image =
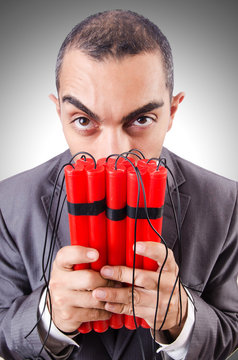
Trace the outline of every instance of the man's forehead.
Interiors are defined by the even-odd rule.
[[[64,56],[62,64],[61,72],[61,76],[66,75],[70,72],[72,73],[77,70],[84,69],[88,71],[111,69],[115,68],[124,67],[132,65],[133,69],[136,71],[138,66],[142,64],[144,65],[144,72],[148,68],[153,67],[153,72],[160,72],[164,74],[164,65],[162,56],[159,50],[152,52],[144,52],[134,55],[126,55],[120,58],[112,56],[107,56],[101,60],[98,60],[90,56],[82,50],[74,48],[70,48],[72,49],[67,50]]]
[[[96,61],[78,50],[71,50],[65,57],[65,63],[62,69],[62,73],[60,81],[60,96],[61,104],[67,106],[68,109],[72,109],[72,101],[70,106],[68,101],[62,101],[66,97],[70,97],[78,100],[100,118],[107,118],[118,115],[121,118],[149,103],[159,102],[163,102],[167,103],[169,99],[169,93],[166,87],[165,77],[160,60],[159,54],[155,53],[149,54],[141,54],[121,59],[107,59],[104,61]]]

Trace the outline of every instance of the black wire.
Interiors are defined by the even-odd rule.
[[[138,328],[136,319],[134,301],[134,297],[135,279],[135,271],[136,253],[136,247],[137,229],[138,213],[140,194],[140,183],[138,174],[136,169],[135,167],[135,172],[136,172],[138,188],[137,197],[137,201],[135,213],[134,233],[134,244],[133,259],[133,263],[132,282],[132,304],[133,316],[136,329]]]
[[[67,196],[65,195],[63,201],[60,208],[60,204],[64,183],[65,177],[63,177],[61,185],[55,214],[55,218],[53,228],[51,239],[49,252],[48,256],[47,263],[44,268],[44,278],[46,286],[46,296],[45,300],[44,307],[41,314],[40,315],[40,319],[41,319],[45,310],[47,303],[47,298],[48,300],[48,309],[50,316],[50,323],[46,334],[42,343],[42,346],[38,354],[39,357],[44,348],[48,339],[50,333],[52,322],[52,307],[51,296],[49,288],[49,284],[52,264],[55,246],[60,221],[64,206],[65,201]],[[47,276],[46,272],[48,266],[48,279]],[[62,172],[62,169],[66,166],[63,166],[61,170]]]
[[[174,204],[170,190],[168,183],[168,177],[167,180],[167,186],[170,199],[172,206],[177,231],[179,246],[179,270],[180,272],[180,267],[182,258],[181,243],[181,209],[179,192],[177,183],[172,172],[166,163],[166,159],[162,158],[158,159],[153,158],[153,160],[158,160],[157,170],[158,170],[161,163],[162,163],[169,172],[171,174],[173,181],[175,185],[177,195],[178,217],[177,216]],[[167,306],[163,321],[158,331],[162,331],[161,330],[166,320],[173,294],[175,290],[178,281],[179,279],[179,303],[180,315],[179,326],[181,325],[182,317],[182,309],[181,288],[181,283],[178,272],[169,300]],[[155,332],[154,330],[154,334],[155,336]]]
[[[169,308],[172,298],[173,295],[177,284],[179,278],[177,274],[176,278],[175,283],[174,283],[172,291],[171,291],[169,300],[167,304],[167,306],[163,320],[161,325],[159,329],[157,330],[160,331],[161,331],[164,324],[166,320],[168,314]]]
[[[179,270],[180,272],[182,252],[181,249],[181,222],[179,226],[179,222],[176,215],[176,211],[175,206],[173,201],[171,192],[169,187],[168,180],[167,178],[167,182],[168,192],[169,196],[173,211],[175,223],[176,225],[178,239],[179,249],[179,260],[178,258],[179,266]],[[181,289],[181,281],[179,277],[179,298],[180,314],[179,326],[181,325],[182,319],[182,308]],[[181,211],[180,208],[180,200],[178,203],[178,213],[182,212]],[[176,190],[177,192],[177,187]],[[179,276],[179,274],[177,275]]]
[[[179,251],[178,255],[179,271],[175,281],[174,287],[172,291],[172,293],[174,292],[177,281],[179,281],[179,301],[180,315],[179,326],[181,326],[182,318],[182,306],[181,285],[185,291],[185,287],[180,278],[180,271],[182,263],[182,256],[181,235],[181,206],[178,185],[171,170],[166,163],[166,159],[164,158],[160,158],[160,163],[164,164],[164,165],[169,172],[173,180],[175,186],[177,198],[177,213],[176,215],[176,211],[169,185],[168,184],[168,177],[167,180],[167,186],[170,200],[172,207],[177,231],[178,241],[178,247]],[[192,303],[195,309],[196,312],[197,310],[194,301],[188,293],[186,292],[188,297]],[[172,297],[170,297],[167,308],[165,317],[166,316],[167,318],[167,314],[170,302]],[[160,328],[160,331],[165,321],[165,318]]]
[[[141,156],[144,160],[145,158],[145,157],[143,153],[142,154],[142,150],[141,152],[140,150],[135,148],[136,149],[132,148],[134,149],[131,149],[127,152],[129,153],[137,151]]]
[[[181,286],[181,281],[179,277],[179,301],[180,315],[179,326],[181,326],[182,320],[182,301]]]
[[[49,251],[46,266],[45,263],[45,254],[48,238],[49,220],[53,202],[54,197],[57,183],[60,175],[65,166],[69,165],[75,167],[70,163],[66,163],[68,164],[63,165],[58,174],[54,186],[53,193],[52,193],[50,205],[47,217],[47,222],[43,252],[42,261],[42,273],[43,271],[42,277],[44,281],[46,288],[46,294],[44,306],[42,311],[36,323],[32,329],[25,337],[26,338],[28,337],[39,323],[42,317],[47,305],[47,298],[48,300],[48,308],[50,316],[50,321],[48,329],[46,334],[42,343],[42,346],[38,354],[39,357],[42,352],[48,339],[50,333],[52,322],[52,305],[50,292],[49,288],[49,284],[51,268],[56,240],[56,238],[65,200],[67,199],[65,195],[61,208],[60,213],[57,219],[60,204],[61,196],[63,188],[64,182],[64,176],[63,178],[60,189],[55,216],[55,220],[53,226],[52,234],[51,238]],[[49,266],[48,273],[49,271],[48,278],[46,273],[48,265]]]
[[[135,271],[136,251],[136,247],[137,227],[138,213],[140,194],[140,182],[139,177],[137,171],[138,170],[135,166],[136,176],[137,174],[138,187],[137,202],[135,214],[134,234],[134,245],[133,260],[133,264],[132,283],[132,308],[134,321],[136,329],[137,330],[138,329],[135,311],[134,297],[135,279]],[[142,356],[143,360],[145,360],[145,355],[144,351],[141,337],[138,331],[136,333],[138,337],[140,345],[141,351]]]
[[[78,152],[74,155],[73,156],[70,160],[69,163],[71,164],[75,157],[82,154],[85,155],[85,154],[92,158],[94,162],[94,167],[96,170],[96,161],[94,157],[94,156],[89,153],[85,151],[82,151]]]
[[[118,156],[115,162],[115,168],[117,171],[117,164],[120,157],[121,159],[121,157],[130,162],[130,163],[133,167],[136,172],[136,167],[132,162],[127,156],[131,154],[138,157],[141,161],[141,157],[137,154],[132,152],[123,152],[122,154],[118,155]]]
[[[182,319],[182,309],[181,288],[181,281],[179,275],[180,277],[180,269],[182,265],[182,257],[181,236],[181,208],[180,197],[177,183],[171,170],[167,165],[166,163],[166,159],[161,158],[160,161],[165,164],[165,166],[168,170],[171,175],[172,178],[175,186],[177,198],[177,214],[176,216],[176,211],[172,196],[169,185],[168,186],[168,190],[169,196],[173,211],[175,223],[176,225],[178,240],[178,247],[179,251],[178,255],[179,271],[178,275],[179,279],[179,299],[180,315],[179,326],[181,325]]]
[[[122,157],[126,160],[131,160],[127,158],[128,157],[123,155],[128,154],[126,155],[130,154],[127,152],[125,152],[121,154],[116,154],[116,153],[109,155],[106,159],[106,164],[110,158],[113,157],[120,157],[118,158]],[[139,155],[135,153],[129,153],[136,156],[140,159],[141,159]],[[116,168],[115,168],[116,170],[118,169]]]
[[[135,214],[134,235],[134,250],[133,257],[132,278],[132,307],[134,322],[136,329],[136,331],[138,328],[136,318],[134,302],[134,297],[135,277],[135,269],[136,249],[136,239],[137,225],[138,213],[140,194],[140,181],[137,170],[139,169],[124,155],[122,155],[126,153],[122,153],[120,156],[119,154],[117,160],[116,158],[115,169],[116,169],[117,162],[119,158],[123,158],[130,163],[135,171],[137,177],[138,189],[137,198],[137,202]],[[144,351],[141,337],[138,331],[136,333],[138,337],[140,347],[143,360],[145,360],[145,355]]]
[[[144,159],[144,156],[140,150],[136,149],[131,149],[130,151],[121,153],[122,154],[117,154],[115,153],[110,155],[106,158],[106,162],[108,162],[108,160],[112,157],[124,157],[122,156],[126,155],[124,158],[124,159],[129,160],[127,156],[131,154],[138,157],[140,159],[142,158],[137,154],[133,152],[132,151],[134,150],[139,152]]]
[[[55,194],[56,188],[58,181],[60,175],[64,168],[68,165],[72,166],[74,168],[73,164],[71,164],[72,158],[70,162],[63,165],[57,175],[57,176],[51,198],[49,210],[47,216],[47,222],[46,227],[44,244],[42,260],[42,272],[43,272],[42,276],[40,280],[44,279],[43,278],[43,275],[47,270],[52,244],[52,239],[54,235],[56,223],[56,218],[58,213],[58,209],[61,198],[63,188],[64,180],[64,176],[60,187],[60,191],[57,205],[56,210],[55,219],[54,221],[52,234],[50,243],[50,247],[47,261],[45,266],[45,255],[49,228],[50,214],[52,209],[53,201]]]
[[[49,288],[49,282],[51,265],[53,260],[53,254],[56,240],[56,236],[59,225],[64,203],[67,196],[65,196],[58,219],[57,218],[62,191],[64,182],[64,177],[62,181],[58,202],[55,215],[55,219],[51,238],[50,249],[48,257],[46,266],[43,267],[44,271],[43,272],[43,276],[46,286],[46,298],[43,310],[40,318],[35,326],[36,327],[42,317],[44,311],[47,303],[47,297],[49,302],[48,304],[50,316],[50,322],[48,330],[43,342],[42,347],[38,354],[39,357],[44,348],[46,343],[49,336],[52,323],[52,306],[50,293]],[[135,251],[134,249],[133,272],[132,290],[133,304],[133,315],[136,328],[138,330],[135,313],[134,304],[134,294],[135,260]],[[139,333],[137,333],[139,340],[142,356],[143,360],[145,360],[145,356],[142,341]],[[137,201],[136,218],[139,205],[140,189],[139,180],[137,174],[138,184],[138,197]],[[127,158],[122,155],[118,156],[127,160],[133,167],[136,172],[136,168],[132,162]],[[46,270],[49,265],[49,279],[46,278]],[[135,243],[136,241],[136,234],[137,218],[135,221]],[[81,152],[74,155],[71,159],[69,165],[76,156],[82,153]],[[52,198],[53,198],[55,191],[55,186],[53,191]],[[64,167],[69,164],[65,164],[60,171],[61,172]],[[49,216],[51,210],[52,204],[51,204],[49,213],[48,214]],[[57,181],[59,177],[59,172],[57,179]],[[48,225],[47,227],[47,234],[48,232]],[[89,153],[86,154],[90,155]]]
[[[168,247],[165,241],[162,236],[154,227],[151,222],[149,217],[147,205],[146,200],[146,196],[144,187],[140,172],[138,170],[142,188],[144,199],[144,208],[146,213],[146,217],[149,224],[153,231],[158,235],[165,247],[166,252],[164,260],[159,271],[159,274],[157,284],[157,294],[155,311],[154,320],[153,339],[154,357],[156,357],[156,342],[155,338],[156,326],[156,322],[158,310],[159,302],[159,290],[162,273],[164,267],[168,257]]]
[[[57,220],[57,224],[56,224],[54,236],[52,242],[52,249],[50,258],[49,263],[49,272],[47,282],[49,285],[50,275],[54,252],[56,241],[59,225],[64,206],[64,205],[66,198],[66,194],[65,196],[62,203],[58,219]],[[43,350],[45,346],[49,336],[52,323],[52,308],[51,295],[49,290],[49,286],[48,286],[46,291],[46,295],[44,307],[41,316],[42,316],[46,306],[48,297],[49,305],[50,323],[46,334],[44,340],[42,344],[42,347],[38,355],[39,356]],[[59,207],[59,202],[57,206],[58,207]],[[63,188],[63,184],[62,182],[62,186]],[[57,209],[58,212],[58,208]]]
[[[56,207],[56,211],[54,216],[54,220],[52,233],[50,242],[50,246],[48,256],[46,263],[44,267],[44,272],[46,273],[48,267],[48,272],[50,272],[49,262],[51,255],[53,251],[53,240],[55,235],[56,229],[57,220],[59,208],[59,206],[61,199],[65,177],[63,177],[62,182],[60,188],[60,192],[58,198],[57,206]]]
[[[156,170],[157,172],[158,170],[158,168],[160,164],[160,158],[152,157],[153,158],[148,159],[147,163],[148,165],[151,161],[156,160],[158,163]]]
[[[73,167],[74,167],[72,164],[68,163],[63,165],[57,175],[53,190],[51,197],[50,203],[49,210],[47,214],[47,218],[45,234],[43,250],[42,255],[42,276],[40,280],[44,279],[44,282],[46,286],[47,291],[49,291],[49,285],[46,278],[45,273],[45,264],[44,266],[45,260],[45,256],[48,239],[49,222],[50,218],[50,214],[52,209],[53,201],[59,177],[61,173],[65,166],[69,165]],[[29,337],[31,333],[32,333],[39,323],[42,318],[43,312],[42,312],[35,325],[25,337],[25,338]],[[45,305],[43,309],[44,311],[45,309]]]
[[[118,156],[115,162],[115,170],[117,170],[117,164],[119,159],[122,158],[123,158],[130,163],[135,171],[136,173],[136,168],[137,168],[130,159],[129,160],[127,156],[124,155],[132,154],[136,156],[140,159],[141,159],[138,154],[134,153],[125,152],[119,155]],[[139,184],[138,185],[139,187]]]
[[[60,187],[60,191],[57,204],[55,216],[54,215],[55,220],[53,226],[52,234],[51,238],[49,251],[47,260],[45,265],[45,256],[46,248],[48,240],[48,236],[50,216],[51,212],[57,184],[61,173],[64,168],[68,165],[72,166],[74,168],[73,164],[68,163],[63,165],[57,175],[52,194],[49,209],[47,216],[47,220],[46,227],[44,244],[42,258],[42,275],[41,280],[44,279],[46,290],[46,296],[44,306],[42,311],[36,323],[29,333],[24,337],[26,338],[32,333],[41,320],[44,312],[46,308],[47,301],[47,297],[48,299],[49,310],[50,316],[50,322],[48,330],[43,342],[42,347],[38,354],[39,357],[43,350],[49,336],[50,331],[52,322],[52,307],[50,294],[49,287],[49,283],[50,273],[53,256],[55,245],[55,241],[64,204],[66,197],[64,198],[60,213],[58,220],[57,219],[58,212],[63,188],[64,180],[64,176]],[[46,272],[49,264],[49,272],[48,279]]]
[[[52,264],[54,251],[58,229],[63,209],[64,204],[66,199],[65,195],[61,208],[60,213],[58,218],[58,214],[61,198],[65,177],[63,178],[60,189],[56,210],[54,217],[54,221],[49,251],[47,260],[45,265],[45,255],[48,238],[49,220],[56,188],[57,183],[60,175],[65,166],[70,165],[74,167],[72,163],[73,159],[78,155],[83,154],[82,156],[86,162],[86,158],[84,154],[86,154],[93,159],[95,168],[96,168],[96,161],[94,157],[90,153],[86,152],[77,152],[71,159],[69,163],[63,165],[59,172],[58,172],[53,191],[51,198],[50,206],[48,211],[46,229],[42,260],[42,273],[43,271],[42,277],[44,280],[46,288],[46,296],[44,306],[39,318],[38,318],[37,322],[31,331],[27,334],[26,338],[28,337],[39,323],[42,318],[43,314],[45,310],[48,298],[48,304],[50,316],[50,323],[41,348],[38,354],[39,357],[46,344],[47,340],[49,336],[52,323],[52,305],[50,292],[49,288],[49,284],[51,268]],[[48,267],[48,279],[46,273]]]
[[[138,187],[142,187],[144,199],[144,206],[146,213],[147,219],[151,227],[155,232],[161,239],[165,246],[166,252],[165,258],[163,263],[160,269],[159,274],[157,288],[157,296],[155,313],[154,322],[154,354],[156,357],[156,349],[155,351],[156,345],[155,337],[156,325],[156,321],[159,303],[159,289],[162,272],[168,257],[168,248],[164,239],[156,230],[153,226],[149,218],[147,206],[146,202],[146,198],[144,186],[142,178],[139,169],[134,166],[133,167],[136,172],[138,176],[137,178],[139,182]],[[136,225],[137,219],[135,216],[135,230],[134,251],[133,268],[132,291],[132,306],[134,321],[137,330],[137,325],[134,306],[134,284],[135,264],[136,242]],[[164,318],[160,327],[159,330],[160,331],[166,320],[171,300],[177,283],[179,278],[179,274],[176,278],[175,283],[171,292]],[[182,314],[181,291],[179,291],[180,301],[180,314]],[[158,166],[163,161],[160,159],[152,158],[148,161],[155,160],[159,161]],[[115,165],[115,169],[118,159],[123,155],[119,155],[117,159]],[[177,185],[172,173],[173,180],[175,181],[175,186]],[[136,217],[137,215],[138,203],[137,205],[136,212]],[[180,207],[178,204],[178,211],[180,211]],[[174,214],[177,220],[176,211]],[[179,237],[180,235],[180,231],[178,231]],[[167,167],[166,162],[165,165]],[[169,172],[171,172],[170,170],[169,168]]]
[[[63,165],[58,174],[54,185],[54,188],[52,196],[48,215],[47,219],[46,238],[48,235],[49,218],[50,216],[49,215],[51,211],[54,195],[57,182],[60,175],[65,166],[70,165],[74,168],[72,162],[76,156],[83,154],[82,155],[81,157],[85,162],[86,160],[85,154],[89,156],[93,159],[95,168],[96,168],[96,161],[94,157],[89,153],[85,151],[79,151],[81,152],[77,152],[70,160],[69,163]],[[55,231],[56,224],[57,222],[57,218],[59,207],[60,202],[63,189],[64,181],[65,181],[65,177],[63,177],[62,182],[60,188],[60,192],[56,209],[54,225],[53,226],[52,236],[51,237],[50,248],[47,261],[45,266],[43,272],[46,272],[49,262],[50,257],[52,259],[53,254],[52,247],[55,242],[55,240],[53,241],[54,237],[56,236],[55,233],[57,234],[57,231]],[[64,199],[61,211],[62,212],[65,199]],[[57,228],[58,230],[59,225],[59,220],[58,222]],[[45,247],[43,253],[44,254],[45,254]],[[49,275],[50,273],[50,266],[49,268]],[[43,256],[43,262],[44,260],[44,255]],[[59,218],[60,221],[61,214]]]
[[[58,231],[59,226],[63,210],[64,206],[67,196],[68,195],[65,195],[63,201],[61,205],[61,207],[57,222],[55,229],[55,233],[53,238],[52,236],[52,248],[51,255],[49,261],[49,271],[48,269],[49,274],[48,275],[50,279],[50,274],[52,266],[54,251],[56,243],[56,242]]]
[[[128,155],[133,155],[137,157],[137,158],[141,160],[142,159],[140,155],[132,151],[128,151],[130,152],[124,152],[121,154],[119,155],[124,155],[122,156],[126,155],[126,159],[128,159]]]
[[[172,206],[177,231],[179,246],[179,270],[181,263],[182,259],[181,242],[181,209],[179,192],[177,183],[172,172],[168,166],[165,158],[152,158],[147,161],[147,163],[148,163],[153,160],[159,161],[156,169],[158,172],[160,164],[164,164],[162,165],[168,170],[172,177],[176,189],[178,206],[178,217],[176,214],[175,206],[172,197],[168,183],[168,177],[167,180],[167,186],[170,199]],[[181,282],[179,277],[179,273],[178,273],[168,302],[166,311],[161,325],[158,331],[162,331],[161,330],[166,320],[173,294],[174,294],[175,288],[178,281],[179,279],[179,303],[180,315],[179,326],[181,325],[182,317],[182,309],[181,288]],[[155,330],[156,316],[155,314],[154,323],[154,340],[155,338]],[[156,305],[156,312],[157,314],[157,303]],[[160,278],[158,281],[158,286],[159,284]],[[159,293],[159,289],[158,291],[157,295]],[[154,345],[154,350],[155,348],[155,343]]]
[[[118,156],[121,154],[117,154],[115,153],[110,155],[106,158],[106,162],[108,162],[108,160],[112,157]]]

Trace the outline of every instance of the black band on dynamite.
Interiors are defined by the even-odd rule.
[[[76,216],[96,216],[105,211],[106,211],[106,216],[109,220],[116,221],[120,221],[126,218],[127,216],[133,219],[137,218],[138,219],[147,219],[147,215],[144,207],[140,207],[138,208],[129,206],[129,205],[123,208],[119,209],[112,209],[106,206],[106,199],[102,199],[102,200],[91,203],[75,203],[67,202],[68,210],[69,214]],[[157,208],[147,208],[148,216],[151,219],[158,219],[163,216],[163,212],[164,206]]]

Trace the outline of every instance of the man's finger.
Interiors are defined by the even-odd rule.
[[[104,266],[100,271],[102,277],[113,280],[125,283],[132,284],[133,274],[133,269],[125,266]],[[156,272],[147,270],[139,269],[135,269],[134,284],[136,286],[144,288],[148,290],[157,290],[159,274]],[[173,284],[175,280],[175,276],[174,273],[164,272],[161,278],[160,285],[160,290],[166,291],[167,287],[169,290],[170,288],[167,284]]]
[[[83,270],[78,270],[70,272],[61,272],[59,276],[51,278],[50,283],[50,287],[51,291],[60,291],[62,287],[62,284],[64,284],[64,288],[68,290],[82,291],[86,290],[89,291],[94,289],[98,287],[109,286],[107,285],[113,286],[113,282],[102,277],[99,272],[95,271],[91,269],[87,269]]]
[[[96,249],[88,248],[81,246],[65,246],[59,250],[56,256],[55,263],[58,268],[66,270],[72,270],[74,266],[74,265],[78,264],[89,263],[96,261],[99,257],[99,253]]]
[[[69,291],[65,292],[58,292],[52,295],[51,297],[51,301],[54,308],[62,309],[64,307],[87,308],[104,309],[105,303],[97,299],[93,296],[91,291]]]
[[[128,304],[132,305],[132,287],[126,287],[122,288],[97,288],[92,292],[92,296],[99,301],[104,302],[115,303]],[[145,306],[154,308],[156,305],[156,298],[157,292],[136,287],[134,289],[134,305]]]
[[[54,311],[53,314],[53,320],[55,325],[61,330],[65,332],[71,332],[77,329],[83,322],[103,320],[109,320],[111,316],[111,313],[105,310],[99,309],[94,309],[77,308],[69,307],[71,308],[66,308],[62,311],[61,311],[57,317],[57,319],[54,318]]]
[[[118,314],[133,315],[133,310],[131,305],[129,304],[122,304],[110,303],[106,303],[105,305],[105,309],[110,312]],[[153,321],[154,317],[155,311],[153,308],[145,306],[136,306],[134,307],[135,313],[135,315],[143,319],[149,319]]]
[[[144,256],[156,261],[158,263],[159,267],[161,267],[167,255],[167,259],[164,268],[165,271],[174,271],[176,267],[176,264],[172,250],[168,249],[168,253],[166,250],[166,247],[161,243],[152,242],[148,241],[143,241],[145,242],[137,242],[136,245],[136,253],[140,255]]]

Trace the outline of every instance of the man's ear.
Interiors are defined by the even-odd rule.
[[[56,106],[56,110],[58,114],[58,115],[61,119],[61,114],[59,100],[54,94],[50,94],[49,97],[52,102],[53,100],[53,102]]]
[[[183,92],[181,92],[174,96],[172,98],[170,112],[170,120],[168,128],[167,132],[168,131],[171,129],[173,123],[174,117],[179,105],[183,100],[185,96],[185,93]]]

